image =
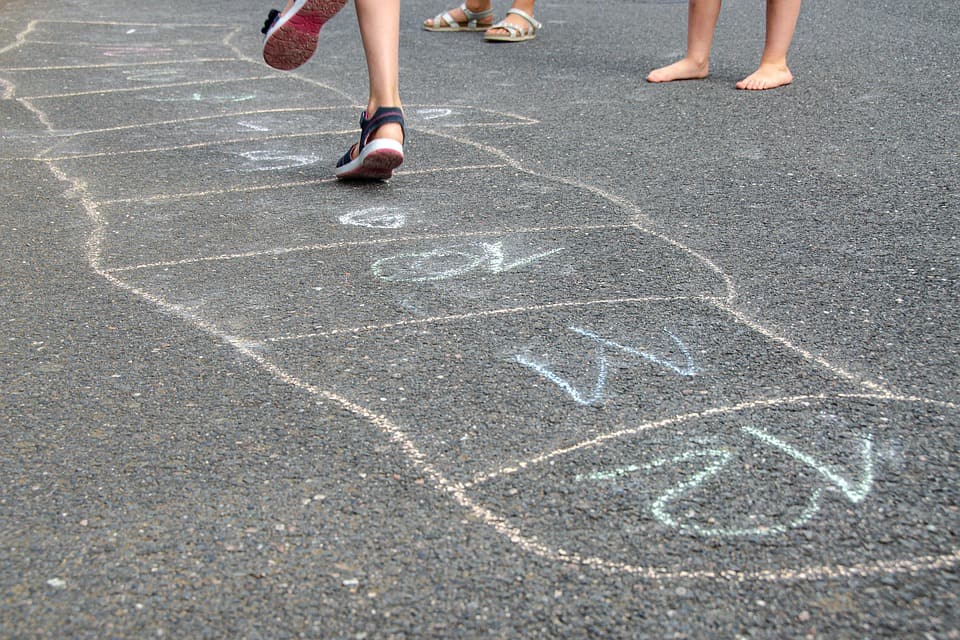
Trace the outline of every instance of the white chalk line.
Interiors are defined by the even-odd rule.
[[[194,143],[188,144],[107,152],[67,154],[56,156],[44,156],[33,158],[17,158],[17,160],[60,161],[139,155],[154,153],[162,153],[249,143],[331,136],[348,135],[354,133],[357,129],[346,129],[342,130],[320,130],[302,133],[263,135]]]
[[[335,130],[315,130],[305,133],[273,134],[231,139],[223,139],[219,140],[161,147],[132,148],[118,151],[87,153],[64,154],[57,156],[21,157],[0,158],[0,160],[33,161],[82,159],[158,153],[221,146],[242,143],[336,135],[350,135],[360,132],[359,128],[354,128]],[[475,169],[502,168],[507,165],[481,165],[472,167],[468,165],[459,169]],[[480,125],[462,125],[474,127],[499,127],[502,123],[489,123]],[[457,128],[461,125],[445,125],[451,128]],[[235,116],[226,116],[232,118]]]
[[[25,42],[27,37],[35,28],[38,22],[37,20],[31,20],[22,31],[18,32],[13,42],[3,47],[0,47],[0,54],[2,54],[20,47]]]
[[[562,225],[564,226],[535,227],[482,231],[411,235],[355,241],[346,241],[291,247],[280,247],[269,249],[169,261],[164,261],[107,268],[110,273],[186,265],[196,263],[226,261],[304,252],[406,243],[439,240],[484,237],[493,237],[503,235],[565,232],[572,233],[602,230],[614,230],[632,225]],[[335,177],[323,181],[334,181]],[[98,206],[106,203],[98,202]],[[107,203],[112,205],[114,200]]]
[[[126,198],[106,200],[99,200],[98,205],[109,206],[124,204],[151,203],[187,199],[204,198],[214,196],[236,194],[320,185],[326,183],[336,183],[337,179],[332,177],[311,180],[291,182],[271,185],[260,185],[175,194],[150,196],[141,198]],[[503,165],[463,165],[465,166],[441,167],[421,170],[394,172],[394,176],[413,175],[453,172],[476,171],[491,169],[503,168]],[[44,158],[34,158],[40,162],[49,162]]]
[[[675,296],[646,296],[603,299],[567,301],[486,310],[464,313],[450,314],[384,323],[340,328],[304,334],[297,334],[267,338],[266,342],[281,342],[330,337],[367,332],[385,331],[404,327],[431,324],[444,324],[468,321],[480,318],[508,315],[528,314],[552,310],[607,305],[615,305],[668,302],[680,302],[699,299],[691,297]]]
[[[70,70],[81,70],[104,69],[131,67],[204,64],[220,62],[238,62],[237,58],[192,58],[180,60],[154,60],[138,62],[127,62],[105,63],[74,65],[52,65],[28,67],[0,67],[0,71],[13,72],[63,71]]]
[[[818,365],[835,375],[858,385],[881,396],[893,396],[892,392],[882,384],[866,379],[862,376],[856,375],[842,367],[835,364],[800,347],[784,337],[769,330],[730,305],[729,300],[716,303],[717,307],[738,321],[772,341],[780,344],[798,354],[805,359]]]
[[[499,478],[516,474],[558,458],[578,452],[596,448],[616,440],[620,440],[653,430],[720,415],[731,414],[753,409],[762,409],[800,403],[834,399],[847,400],[877,400],[922,403],[953,410],[959,409],[954,403],[911,396],[904,396],[885,393],[881,394],[867,393],[823,393],[758,399],[731,405],[725,405],[642,423],[636,426],[608,433],[559,449],[507,464],[496,470],[478,474],[461,486],[468,489]]]
[[[285,80],[284,78],[273,75],[259,75],[246,77],[215,80],[198,80],[179,82],[108,89],[90,90],[56,94],[21,96],[25,99],[36,100],[52,100],[97,95],[109,96],[117,94],[155,91],[159,89],[191,87],[198,86],[221,85],[237,83],[246,83],[271,80]]]
[[[148,203],[200,198],[222,195],[245,193],[302,187],[337,182],[335,177],[267,185],[242,186],[225,189],[217,189],[205,191],[157,195],[140,198],[126,198],[103,200],[99,201],[101,205]],[[489,169],[502,168],[502,165],[465,165],[461,166],[440,167],[421,170],[393,172],[395,176],[472,171],[477,171]]]
[[[701,253],[682,243],[668,236],[661,234],[641,222],[646,217],[636,210],[633,224],[637,229],[644,233],[659,239],[663,242],[670,245],[691,256],[700,262],[716,275],[723,281],[726,292],[725,299],[728,304],[732,304],[736,297],[736,290],[735,285],[731,277],[725,272],[714,262]]]
[[[69,177],[50,161],[46,165],[61,180],[70,185],[68,191],[76,191],[95,228],[87,242],[87,257],[92,269],[118,288],[143,299],[233,346],[242,354],[252,359],[273,376],[308,393],[326,398],[377,426],[401,448],[413,466],[422,472],[434,486],[447,494],[478,520],[504,536],[518,547],[551,560],[595,568],[604,571],[623,572],[652,579],[697,578],[744,580],[780,580],[834,578],[859,575],[926,571],[954,566],[960,559],[960,551],[940,556],[924,556],[907,560],[881,561],[844,566],[820,566],[797,569],[774,569],[758,571],[678,571],[661,568],[636,566],[552,548],[524,534],[501,517],[476,503],[466,495],[464,485],[452,483],[433,466],[402,429],[386,418],[331,392],[324,391],[301,380],[257,353],[244,341],[224,333],[214,325],[182,308],[146,291],[133,286],[99,267],[102,239],[106,226],[94,202],[86,196],[86,183]],[[49,123],[42,111],[33,110],[41,116],[41,122]],[[952,406],[948,403],[940,403],[920,398],[924,402]],[[703,411],[694,415],[708,415],[714,411]],[[511,166],[519,166],[511,159]],[[892,399],[886,395],[877,398]],[[497,150],[502,157],[509,157]]]
[[[156,41],[145,41],[137,43],[111,42],[86,42],[63,40],[48,40],[32,38],[23,43],[31,45],[46,45],[55,46],[59,48],[70,47],[77,49],[86,48],[94,49],[98,51],[119,51],[126,50],[128,54],[135,55],[149,51],[165,53],[182,49],[187,50],[200,47],[212,47],[218,45],[220,41],[212,39],[208,40],[199,39],[186,43],[169,44]]]
[[[40,123],[49,130],[54,128],[46,113],[34,105],[31,101],[17,98],[17,102],[24,106],[28,110],[35,115]]]
[[[199,116],[143,123],[130,124],[104,128],[78,131],[61,131],[51,126],[51,137],[66,138],[91,135],[96,135],[140,129],[147,129],[187,124],[191,123],[253,116],[303,112],[342,110],[349,107],[345,105],[340,106],[318,107],[301,107],[248,110],[205,116]]]
[[[154,23],[120,21],[100,20],[77,20],[55,19],[38,19],[32,21],[31,24],[76,24],[81,25],[135,27],[161,27],[173,29],[189,29],[193,28],[200,29],[225,29],[232,28],[236,25],[212,23]]]

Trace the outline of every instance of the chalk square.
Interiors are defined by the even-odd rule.
[[[174,304],[189,306],[205,319],[245,338],[260,341],[312,333],[348,330],[353,327],[553,305],[574,304],[592,300],[627,301],[645,298],[671,299],[723,293],[722,282],[686,253],[668,250],[661,240],[632,227],[608,229],[507,231],[466,238],[401,238],[396,240],[341,243],[334,240],[324,245],[280,248],[251,254],[200,255],[189,259],[113,267],[113,272],[131,284]],[[153,242],[158,243],[168,232],[188,239],[191,235],[173,224],[157,229]],[[196,237],[183,241],[198,247],[204,240],[202,227],[195,229]],[[589,240],[592,251],[580,249]],[[121,229],[123,220],[112,225]]]
[[[581,299],[575,304],[533,303],[528,308],[403,322],[263,343],[263,354],[300,378],[381,414],[402,430],[449,476],[465,483],[500,468],[642,424],[743,403],[786,396],[854,392],[858,386],[743,325],[715,305],[696,300],[613,302]],[[366,297],[356,296],[354,305],[368,305]]]

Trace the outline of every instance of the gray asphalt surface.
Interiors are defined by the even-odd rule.
[[[426,34],[419,23],[444,8],[432,0],[404,0],[400,80],[408,122],[407,162],[388,184],[343,185],[332,179],[332,165],[354,139],[367,79],[352,5],[324,27],[318,55],[294,74],[271,71],[259,58],[259,27],[269,5],[254,3],[13,2],[0,2],[0,257],[0,636],[12,638],[889,637],[960,638],[958,508],[960,402],[958,196],[960,9],[955,2],[805,1],[792,50],[793,85],[760,94],[736,91],[732,84],[756,67],[764,33],[759,3],[727,0],[718,27],[709,79],[651,86],[643,76],[683,53],[686,4],[667,0],[539,4],[544,30],[531,44],[492,46],[475,34]]]

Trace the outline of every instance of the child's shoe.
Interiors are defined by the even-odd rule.
[[[383,125],[390,123],[398,123],[406,140],[405,127],[402,109],[398,107],[380,107],[369,120],[365,111],[360,118],[361,131],[360,142],[356,144],[338,161],[335,175],[341,180],[385,180],[390,178],[394,169],[404,161],[403,144],[392,139],[384,138],[369,140],[370,136]],[[351,157],[356,149],[356,158]]]
[[[282,12],[275,9],[271,10],[261,31],[264,35],[263,48],[263,58],[269,66],[282,70],[292,70],[302,65],[312,56],[316,49],[321,27],[346,4],[346,0],[296,0],[289,10]]]

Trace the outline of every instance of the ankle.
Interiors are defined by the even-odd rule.
[[[381,92],[370,91],[366,108],[366,112],[368,116],[372,116],[378,108],[385,107],[392,107],[402,109],[402,105],[398,91],[396,90]]]
[[[534,0],[515,0],[512,4],[511,8],[521,10],[532,16],[534,13],[535,4]]]
[[[780,71],[788,71],[787,63],[785,57],[762,57],[760,62],[759,67],[762,68]]]
[[[379,108],[392,108],[403,109],[398,100],[397,102],[393,103],[388,102],[384,103],[374,102],[368,103],[365,112],[367,118],[372,118]]]
[[[468,0],[466,2],[466,6],[469,11],[476,13],[484,11],[491,9],[492,5],[490,0],[476,0],[472,1]]]

